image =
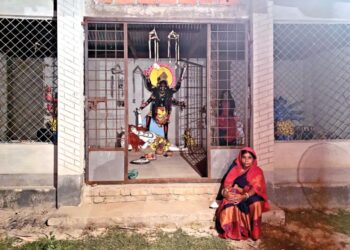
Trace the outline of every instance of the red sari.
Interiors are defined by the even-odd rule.
[[[236,135],[236,127],[237,117],[232,114],[231,116],[230,114],[233,110],[229,105],[229,101],[225,100],[226,101],[222,101],[221,107],[222,111],[218,113],[220,114],[219,115],[217,119],[217,125],[219,129],[219,138],[224,142],[219,145],[224,145],[233,143],[237,136]]]
[[[261,232],[261,224],[262,212],[269,210],[269,205],[266,190],[266,186],[263,173],[260,167],[257,166],[257,161],[255,158],[252,165],[246,172],[242,167],[242,163],[241,159],[243,150],[250,152],[256,156],[254,150],[248,147],[244,147],[240,152],[236,160],[236,166],[231,169],[224,181],[224,188],[230,188],[232,192],[243,194],[251,190],[254,190],[255,194],[247,199],[242,201],[238,204],[234,204],[225,197],[216,212],[216,223],[217,229],[221,238],[228,238],[236,240],[244,240],[250,237],[255,240],[259,239]]]

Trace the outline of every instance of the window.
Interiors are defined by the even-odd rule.
[[[88,98],[88,107],[86,128],[88,137],[88,145],[90,149],[103,148],[124,148],[125,118],[125,97],[124,74],[124,35],[123,24],[117,23],[88,23],[87,30],[88,57],[86,66],[88,77],[85,87]]]
[[[350,66],[350,24],[274,24],[274,104],[275,140],[299,140],[322,139],[350,139]]]
[[[12,19],[2,18],[0,21],[0,142],[19,142],[23,141],[46,142],[56,142],[57,120],[57,47],[56,22],[52,20]]]
[[[211,25],[211,102],[210,104],[212,112],[211,117],[211,146],[237,146],[244,145],[246,140],[247,122],[247,94],[248,80],[247,73],[248,66],[246,52],[247,48],[246,35],[246,24],[242,23],[235,24],[217,24]]]

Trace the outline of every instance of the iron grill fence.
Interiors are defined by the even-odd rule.
[[[188,163],[203,177],[208,175],[206,170],[207,160],[207,126],[206,122],[207,110],[206,111],[207,95],[206,72],[204,65],[207,63],[203,59],[199,58],[195,59],[190,59],[197,62],[181,61],[188,67],[181,87],[177,94],[178,100],[185,100],[186,106],[182,111],[177,109],[177,122],[178,128],[177,133],[178,146],[183,142],[189,149],[181,154]],[[189,134],[193,140],[193,145],[186,145],[185,136]]]
[[[216,146],[237,146],[244,145],[246,140],[247,124],[248,75],[247,46],[247,27],[245,23],[237,23],[235,24],[217,24],[211,25],[211,101],[210,105],[212,114],[211,125],[211,145]]]
[[[123,24],[117,23],[88,23],[87,30],[87,40],[88,56],[86,64],[86,72],[87,76],[85,88],[88,100],[86,128],[87,132],[87,144],[90,149],[111,149],[124,147],[125,125],[125,105],[124,66],[124,33]]]
[[[350,24],[274,24],[274,105],[275,139],[280,140],[339,139],[350,139]]]
[[[50,20],[20,19],[0,18],[0,142],[20,142],[24,141],[37,142],[55,142],[57,134],[57,55],[57,43],[56,20]]]
[[[186,74],[183,81],[180,89],[177,94],[177,100],[185,100],[187,106],[182,110],[178,108],[177,111],[178,115],[177,118],[178,128],[177,135],[178,145],[181,145],[184,141],[184,134],[189,131],[197,146],[202,149],[206,149],[206,112],[205,108],[206,102],[206,90],[207,92],[205,69],[202,64],[206,64],[203,60],[197,59],[197,63],[186,61],[181,61],[187,66]]]

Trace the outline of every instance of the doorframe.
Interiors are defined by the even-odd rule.
[[[124,92],[125,96],[124,101],[124,118],[125,134],[124,139],[125,143],[124,144],[124,181],[128,180],[128,144],[129,146],[128,139],[128,132],[129,126],[128,128],[129,120],[129,113],[128,115],[129,110],[129,106],[128,85],[128,35],[128,23],[124,21],[123,25],[123,29],[124,35],[123,33],[124,43]]]
[[[88,81],[88,74],[86,74],[86,67],[88,55],[87,28],[89,22],[114,23],[118,23],[123,24],[124,42],[124,60],[125,112],[124,117],[125,121],[125,144],[124,149],[116,149],[111,151],[124,151],[124,181],[92,181],[88,179],[89,167],[89,149],[85,139],[85,182],[87,185],[101,184],[99,185],[120,184],[136,184],[147,183],[151,184],[156,183],[216,183],[221,181],[221,179],[211,179],[211,149],[240,149],[250,144],[251,110],[251,90],[250,92],[251,80],[250,63],[251,49],[249,37],[250,31],[249,18],[233,18],[218,20],[203,19],[199,20],[179,20],[169,19],[158,21],[149,20],[140,18],[108,18],[84,17],[83,26],[84,24],[84,39],[85,37],[84,46],[84,62],[84,80],[85,108],[84,124],[86,127],[87,107],[87,101],[85,89],[86,84]],[[189,24],[193,23],[198,24],[205,24],[207,27],[207,64],[206,69],[207,87],[207,108],[210,105],[211,79],[211,24],[246,23],[246,30],[245,34],[246,38],[246,53],[247,58],[246,62],[248,99],[247,106],[248,113],[246,119],[246,143],[242,146],[211,146],[211,113],[208,108],[207,109],[207,165],[208,177],[193,178],[162,178],[134,179],[132,180],[128,179],[128,139],[127,135],[129,122],[128,121],[129,116],[128,91],[128,24],[153,24],[151,23],[162,24],[169,24],[178,23]],[[87,137],[87,131],[85,128],[85,138]]]

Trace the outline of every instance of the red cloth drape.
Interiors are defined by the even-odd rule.
[[[237,117],[229,114],[234,110],[229,105],[229,101],[225,100],[227,101],[222,101],[221,111],[218,117],[217,118],[217,125],[219,129],[222,129],[226,131],[226,134],[224,138],[227,142],[232,142],[237,137],[236,133],[237,127],[236,129]]]

